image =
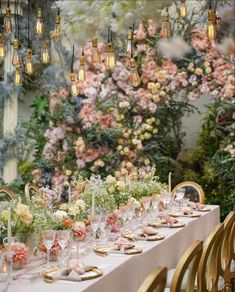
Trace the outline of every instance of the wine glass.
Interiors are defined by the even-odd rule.
[[[98,229],[100,226],[101,219],[101,215],[88,215],[88,219],[90,220],[91,226],[93,232],[95,247],[96,245],[96,233]]]
[[[154,213],[155,218],[157,215],[158,209],[158,205],[160,201],[160,195],[153,195],[151,200],[152,206]]]
[[[120,214],[123,221],[123,228],[125,232],[126,226],[126,222],[128,218],[129,206],[127,205],[123,206],[122,205],[119,209]]]
[[[5,253],[0,251],[0,291],[2,292],[6,292],[8,289],[10,282],[11,267],[12,261],[4,261],[4,259]]]
[[[56,232],[57,231],[51,230],[46,230],[42,232],[43,238],[43,243],[45,246],[47,250],[47,268],[50,268],[49,262],[50,254],[51,247],[53,246],[55,240]]]
[[[64,251],[67,246],[68,246],[68,242],[70,238],[71,233],[70,230],[60,230],[56,232],[56,237],[61,248],[62,264],[64,264],[63,258],[64,256]]]
[[[103,240],[104,241],[105,241],[105,237],[106,237],[105,233],[105,229],[107,222],[107,218],[106,214],[102,214],[101,216],[100,223],[100,234]]]
[[[149,197],[145,196],[147,197],[142,197],[141,200],[141,202],[143,206],[144,210],[144,224],[148,223],[147,222],[147,213],[150,207],[151,201],[151,197]]]

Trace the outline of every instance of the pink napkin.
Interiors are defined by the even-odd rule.
[[[129,240],[125,238],[120,237],[116,240],[115,244],[117,247],[117,248],[121,250],[122,249],[128,249],[134,247],[134,244],[130,242],[129,241]]]

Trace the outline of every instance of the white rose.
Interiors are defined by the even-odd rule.
[[[54,214],[55,218],[59,220],[59,221],[63,221],[67,216],[67,213],[66,212],[61,210],[57,210]]]
[[[16,207],[15,211],[18,216],[23,216],[27,215],[28,211],[28,206],[24,205],[25,204],[18,203]]]

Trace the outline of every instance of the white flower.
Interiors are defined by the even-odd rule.
[[[60,222],[64,220],[67,216],[67,213],[66,212],[61,210],[57,210],[54,214],[55,218],[59,220]]]
[[[79,199],[77,201],[76,199],[75,205],[81,209],[83,211],[85,211],[85,202],[83,200]]]
[[[128,108],[130,105],[131,104],[127,101],[122,101],[124,102],[119,102],[119,107],[122,108]]]

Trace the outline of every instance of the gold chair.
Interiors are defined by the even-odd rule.
[[[224,289],[224,280],[219,276],[220,271],[221,261],[221,250],[224,227],[224,224],[219,223],[209,235],[204,245],[202,254],[199,262],[197,278],[197,286],[198,292],[215,292],[220,291]]]
[[[224,233],[222,242],[221,257],[221,268],[220,273],[222,276],[225,282],[225,290],[226,292],[230,292],[231,290],[231,282],[233,271],[234,265],[233,256],[234,252],[233,248],[235,237],[235,212],[233,211],[229,213],[224,221]]]
[[[175,269],[172,269],[168,271],[167,280],[167,285],[165,285],[169,288],[164,291],[177,292],[183,291],[190,292],[194,291],[195,282],[197,270],[203,247],[203,242],[199,240],[197,240],[192,243],[185,251],[181,257]]]
[[[0,201],[7,201],[14,200],[14,193],[12,191],[5,187],[1,186],[0,187]]]
[[[172,193],[173,198],[174,198],[176,194],[176,190],[180,188],[184,188],[185,190],[185,197],[194,202],[198,202],[202,204],[206,203],[205,202],[205,194],[201,186],[198,184],[194,182],[190,181],[185,181],[176,185],[173,190]]]
[[[159,267],[152,271],[147,277],[144,281],[139,288],[137,292],[163,292],[166,284],[167,270],[166,268]]]
[[[27,183],[25,186],[24,192],[25,190],[25,195],[26,199],[30,200],[32,196],[36,194],[36,195],[40,194],[40,190],[39,189],[35,184],[31,183]]]
[[[233,290],[231,291],[235,291],[235,223],[233,223],[233,225],[231,233],[230,240],[233,244],[232,253],[232,259],[230,269],[230,277],[232,284],[232,288]]]

